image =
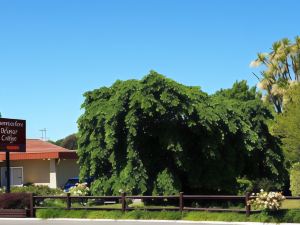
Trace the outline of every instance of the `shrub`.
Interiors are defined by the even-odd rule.
[[[45,185],[35,185],[29,184],[31,185],[21,186],[23,187],[16,186],[12,186],[11,189],[11,193],[32,193],[35,195],[45,196],[46,195],[60,195],[64,193],[62,189],[56,188],[51,188]],[[5,188],[0,188],[0,193],[5,193]]]
[[[184,213],[169,211],[153,212],[141,210],[136,210],[124,213],[120,211],[105,211],[99,210],[95,211],[83,210],[73,210],[51,209],[39,209],[36,214],[38,218],[79,218],[102,219],[169,219],[177,220],[184,219],[182,220],[205,221],[236,221],[234,222],[242,221],[264,222],[280,223],[284,222],[289,223],[300,223],[300,210],[285,210],[275,211],[267,213],[266,212],[251,214],[250,217],[246,217],[245,214],[230,212],[182,212]]]
[[[29,194],[25,193],[8,193],[6,194],[0,194],[0,208],[3,209],[20,209],[29,208],[30,199]]]
[[[291,191],[293,196],[300,196],[300,164],[299,162],[294,164],[290,172],[290,191]]]
[[[255,199],[251,199],[247,204],[249,205],[253,205],[254,207],[255,208],[267,210],[276,210],[280,209],[282,202],[285,198],[282,194],[281,192],[265,192],[262,188],[261,191],[258,193],[253,193],[252,196],[255,196]]]
[[[155,195],[171,195],[178,194],[180,189],[180,185],[178,179],[167,169],[165,169],[157,175],[157,178],[155,182],[154,183],[154,189],[152,194]]]
[[[254,187],[252,182],[249,180],[245,178],[238,178],[237,181],[237,192],[239,195],[243,195],[247,192],[249,192],[253,191],[253,187]]]
[[[49,195],[59,195],[63,193],[63,190],[62,190],[58,188],[51,188],[45,185],[27,185],[29,186],[17,187],[11,187],[11,192],[14,193],[32,193],[35,195],[44,195],[42,196]]]
[[[5,188],[1,188],[0,186],[0,194],[6,193],[5,192]]]
[[[260,178],[262,179],[257,179],[253,181],[252,180],[253,186],[253,191],[255,192],[259,192],[261,188],[262,189],[268,192],[270,191],[281,190],[283,188],[283,184],[281,183],[276,182],[272,180],[265,178]]]

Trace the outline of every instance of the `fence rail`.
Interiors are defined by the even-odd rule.
[[[285,196],[286,199],[296,200],[300,200],[300,196]]]

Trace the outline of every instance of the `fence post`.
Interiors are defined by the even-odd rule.
[[[127,193],[123,192],[121,194],[121,202],[122,210],[121,208],[122,212],[124,212],[126,211],[126,194]]]
[[[250,193],[248,192],[246,192],[245,197],[245,204],[246,216],[249,217],[250,215],[251,207],[252,206],[248,205],[248,201],[250,200],[249,196],[250,198]]]
[[[34,209],[35,203],[34,202],[33,193],[29,193],[29,201],[30,215],[28,215],[32,218],[35,217],[34,213]]]
[[[71,208],[71,202],[70,193],[67,193],[67,197],[66,201],[67,205],[67,210],[70,210]]]
[[[184,208],[184,201],[183,196],[183,192],[180,192],[179,195],[179,208],[180,212],[182,212]]]

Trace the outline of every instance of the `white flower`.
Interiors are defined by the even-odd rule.
[[[281,204],[281,203],[285,198],[282,194],[281,192],[265,192],[262,190],[264,189],[260,190],[260,193],[256,193],[256,198],[251,200],[247,202],[247,204],[254,205],[254,207],[258,208],[274,210],[278,210],[280,208]]]

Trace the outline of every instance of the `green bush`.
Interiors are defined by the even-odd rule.
[[[64,193],[62,189],[55,188],[51,188],[47,186],[43,185],[27,185],[29,186],[17,187],[11,187],[11,192],[16,193],[20,193],[18,192],[24,193],[24,192],[28,193],[32,193],[35,195],[43,195],[41,196],[50,195],[60,195]]]
[[[300,164],[299,162],[294,164],[290,172],[290,191],[291,191],[293,196],[300,196]]]
[[[280,223],[284,222],[295,223],[300,223],[300,210],[281,210],[274,212],[267,212],[263,211],[262,213],[251,214],[250,217],[246,217],[244,213],[224,212],[185,212],[181,213],[177,211],[168,211],[152,212],[144,210],[136,210],[124,213],[120,211],[102,211],[72,210],[46,209],[37,210],[37,217],[42,218],[78,218],[101,219],[149,219],[172,220],[181,220],[204,221],[229,221],[242,222],[246,221],[253,222],[265,222]]]
[[[259,192],[262,188],[265,191],[269,192],[272,191],[281,191],[283,187],[283,184],[279,183],[269,179],[265,178],[260,178],[262,179],[257,179],[253,181],[253,192]]]
[[[252,181],[249,180],[245,178],[238,178],[237,181],[237,194],[239,195],[243,195],[247,192],[252,192],[253,190],[253,186],[254,188]]]
[[[165,169],[157,175],[157,178],[155,182],[154,183],[154,189],[152,194],[155,195],[171,195],[178,194],[181,188],[178,179],[167,169]]]

